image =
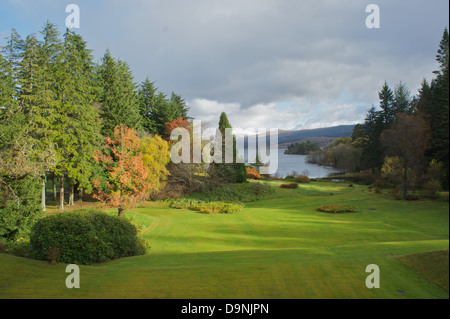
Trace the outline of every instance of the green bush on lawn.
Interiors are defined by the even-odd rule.
[[[226,214],[237,213],[242,209],[242,205],[237,203],[227,203],[218,201],[210,202],[203,202],[198,200],[188,199],[179,199],[171,202],[170,207],[178,209],[188,209],[200,212],[206,214],[215,214],[219,213]]]
[[[32,228],[31,232],[30,241],[35,258],[42,260],[49,260],[52,264],[56,262],[87,265],[125,257],[145,254],[145,244],[138,238],[136,227],[130,223],[130,221],[122,217],[111,216],[104,213],[92,211],[84,211],[80,212],[66,213],[48,216],[37,221]]]

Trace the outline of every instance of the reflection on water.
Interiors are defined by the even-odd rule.
[[[278,149],[278,169],[274,176],[283,178],[295,172],[296,175],[305,175],[311,178],[316,178],[327,177],[330,173],[339,173],[339,170],[330,167],[326,167],[314,164],[306,163],[306,155],[288,155],[284,154],[285,149]]]

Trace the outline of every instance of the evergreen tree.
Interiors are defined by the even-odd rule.
[[[172,94],[170,100],[171,103],[176,112],[175,117],[176,118],[180,118],[180,117],[185,120],[191,119],[188,117],[189,107],[185,101],[182,97],[172,92]]]
[[[11,29],[10,36],[6,38],[7,44],[2,49],[2,58],[0,58],[0,102],[1,102],[0,109],[0,119],[5,118],[14,114],[20,109],[20,106],[17,98],[18,84],[17,82],[23,45],[23,41],[21,37],[15,29]]]
[[[140,116],[138,100],[135,90],[135,86],[131,72],[127,64],[121,60],[115,61],[108,49],[103,58],[101,66],[99,71],[102,90],[100,101],[101,102],[102,134],[109,137],[113,137],[115,127],[120,124],[125,124],[128,128],[137,129],[141,128]]]
[[[394,91],[394,99],[392,107],[392,112],[394,115],[394,119],[397,114],[403,113],[407,113],[410,114],[414,111],[411,107],[411,98],[409,89],[401,82],[396,86],[396,87]]]
[[[157,132],[155,116],[155,111],[159,100],[157,92],[158,88],[155,87],[155,83],[151,81],[147,78],[140,86],[138,90],[139,109],[141,117],[142,124],[142,128],[149,133],[156,134]]]
[[[7,70],[7,74],[9,84],[11,85],[10,89],[17,90],[17,76],[19,71],[22,51],[24,44],[24,42],[22,38],[14,28],[11,29],[9,37],[7,37],[7,44],[3,48],[2,52],[6,61],[8,66]]]
[[[433,159],[443,162],[446,175],[443,181],[445,188],[448,189],[449,183],[448,179],[449,175],[449,63],[449,36],[448,29],[445,29],[443,36],[440,43],[436,59],[439,64],[439,70],[434,72],[437,76],[432,82],[431,86],[432,94],[432,105],[430,110],[432,133],[432,151],[431,151]]]
[[[363,151],[361,157],[361,165],[363,169],[376,168],[381,167],[382,163],[382,159],[380,154],[382,153],[382,147],[380,141],[380,136],[385,126],[385,118],[381,114],[381,112],[376,110],[375,106],[373,106],[368,112],[365,119],[364,127],[366,139],[363,145]]]
[[[379,94],[381,112],[379,115],[384,120],[382,121],[385,126],[392,124],[395,119],[395,114],[393,110],[394,98],[394,94],[388,85],[386,81],[385,82]]]
[[[62,156],[56,169],[60,176],[68,176],[70,188],[69,204],[73,205],[74,197],[74,187],[76,183],[80,187],[91,189],[90,178],[93,173],[95,162],[93,158],[94,151],[101,142],[100,133],[99,115],[94,106],[95,101],[94,78],[94,69],[90,52],[87,48],[85,42],[80,35],[68,30],[64,36],[64,45],[59,59],[58,78],[58,94],[61,113],[65,114],[63,121],[54,123],[59,133],[54,141],[58,143]]]
[[[219,126],[218,130],[221,134],[217,134],[214,144],[215,144],[214,150],[216,151],[218,145],[221,144],[222,156],[221,163],[212,163],[210,167],[210,172],[211,176],[216,177],[220,180],[224,182],[235,182],[242,183],[247,180],[247,171],[244,163],[238,163],[237,159],[239,155],[237,150],[236,143],[236,139],[233,135],[232,142],[232,162],[227,164],[227,160],[226,129],[233,129],[229,121],[225,112],[223,112],[220,117]]]

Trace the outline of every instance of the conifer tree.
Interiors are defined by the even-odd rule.
[[[109,137],[113,136],[115,127],[120,124],[124,124],[128,127],[134,129],[140,129],[141,127],[139,107],[137,95],[135,91],[135,86],[131,72],[127,64],[121,60],[115,61],[108,49],[103,58],[99,72],[102,89],[100,100],[101,104],[102,134]]]
[[[447,27],[444,31],[439,47],[436,58],[436,60],[439,64],[439,70],[435,70],[436,77],[432,82],[431,88],[432,92],[431,122],[432,130],[432,157],[437,160],[443,162],[446,175],[443,180],[445,188],[448,189],[449,183],[448,176],[449,178],[449,62],[449,35]]]
[[[139,108],[141,117],[142,124],[142,128],[149,133],[156,134],[157,132],[155,116],[156,109],[158,102],[158,96],[157,92],[158,88],[155,87],[155,83],[151,81],[147,78],[140,86],[138,90]]]
[[[93,159],[94,151],[101,142],[99,116],[98,112],[94,106],[95,101],[94,78],[94,69],[91,55],[82,37],[68,30],[64,36],[63,48],[59,59],[58,78],[58,94],[61,112],[65,114],[64,122],[56,123],[59,133],[55,141],[60,145],[61,158],[57,168],[61,176],[67,175],[70,187],[69,204],[74,205],[74,187],[76,183],[81,187],[91,189],[90,178],[93,172],[95,163]]]
[[[219,126],[218,130],[221,134],[217,134],[214,144],[215,144],[214,150],[216,151],[217,145],[221,144],[222,156],[221,163],[212,163],[210,167],[210,174],[215,177],[224,182],[233,182],[244,183],[247,179],[247,171],[244,163],[237,163],[240,161],[237,160],[239,155],[237,151],[236,143],[236,139],[233,134],[232,143],[233,143],[232,148],[232,162],[227,164],[227,160],[226,129],[233,129],[229,121],[225,112],[223,112],[220,117]]]

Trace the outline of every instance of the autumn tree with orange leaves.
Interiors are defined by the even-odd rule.
[[[171,122],[165,123],[165,132],[166,140],[170,140],[170,138],[172,131],[178,128],[183,128],[189,130],[187,131],[191,131],[190,124],[190,122],[181,117]]]
[[[109,207],[118,208],[118,215],[122,217],[126,209],[133,207],[141,200],[145,200],[151,187],[147,184],[148,169],[144,166],[138,138],[136,130],[129,128],[122,123],[114,128],[114,139],[107,138],[104,152],[97,150],[93,158],[98,162],[102,164],[107,172],[106,191],[100,191],[92,196]],[[94,188],[99,189],[102,182],[99,180],[93,180]]]

